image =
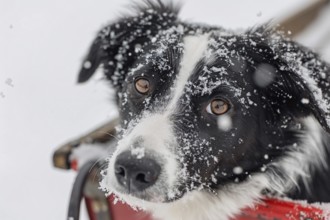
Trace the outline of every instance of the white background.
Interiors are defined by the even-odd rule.
[[[0,220],[44,219],[53,220],[65,219],[70,192],[75,173],[71,171],[64,171],[52,168],[51,160],[52,154],[56,147],[107,121],[116,114],[116,110],[112,102],[111,91],[106,83],[102,79],[101,73],[97,75],[87,84],[77,85],[76,80],[81,61],[97,30],[103,25],[114,19],[123,12],[127,11],[128,0],[55,0],[51,1],[41,0],[0,0]],[[187,0],[180,15],[184,20],[210,23],[233,29],[249,27],[275,18],[282,17],[306,4],[307,0],[279,0],[275,1],[263,0],[202,0]],[[312,45],[311,36],[307,34],[301,38],[301,42]]]

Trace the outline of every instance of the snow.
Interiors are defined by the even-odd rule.
[[[90,61],[85,61],[83,65],[84,68],[87,69],[91,68],[92,65]]]
[[[263,88],[269,85],[274,80],[275,76],[275,71],[276,71],[274,67],[268,64],[260,64],[256,69],[256,70],[253,76],[253,79],[256,84],[257,85],[262,88]]]
[[[0,201],[0,219],[6,220],[35,219],[65,219],[71,187],[75,176],[75,172],[58,170],[52,167],[51,160],[52,154],[56,147],[98,126],[116,115],[116,110],[111,101],[113,99],[107,83],[103,82],[101,73],[96,74],[91,81],[83,85],[76,85],[77,73],[87,49],[99,28],[110,20],[114,20],[120,13],[127,10],[125,6],[129,0],[69,1],[62,0],[52,1],[33,0],[29,1],[18,0],[18,1],[2,1],[0,8],[0,136],[0,172],[1,176]],[[268,20],[277,15],[283,15],[283,11],[288,12],[297,5],[305,4],[308,0],[300,0],[269,2],[262,0],[251,1],[238,0],[230,1],[196,0],[186,2],[181,13],[181,17],[188,21],[206,22],[212,24],[221,25],[226,28],[238,28],[251,26]],[[317,24],[313,31],[305,34],[305,39],[317,36],[318,28],[324,26],[326,19],[322,24]],[[330,60],[330,42],[321,51],[324,56]],[[307,40],[301,40],[304,44],[308,44]],[[140,49],[141,45],[136,45],[136,50]],[[84,68],[88,68],[90,64],[86,63]]]
[[[302,98],[301,101],[302,104],[309,104],[310,103],[309,99],[305,98]]]
[[[217,123],[219,129],[223,131],[229,131],[232,127],[232,121],[231,117],[225,114],[224,115],[218,116]]]
[[[136,156],[137,159],[142,159],[145,155],[145,148],[141,147],[136,147],[131,149],[131,154],[135,156]]]
[[[237,175],[242,174],[244,170],[243,169],[242,167],[238,166],[237,166],[233,168],[233,173]]]

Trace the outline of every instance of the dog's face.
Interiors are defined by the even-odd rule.
[[[295,72],[287,57],[290,50],[297,50],[297,45],[269,35],[264,31],[256,30],[241,34],[226,33],[221,29],[183,24],[177,21],[172,8],[154,8],[142,11],[138,16],[121,20],[117,23],[103,29],[95,41],[87,58],[88,68],[83,68],[80,77],[80,81],[86,81],[102,63],[106,74],[116,89],[121,121],[120,141],[114,154],[110,159],[105,180],[108,189],[122,196],[128,200],[132,197],[152,202],[167,202],[179,199],[191,190],[202,190],[215,191],[230,183],[239,184],[257,173],[267,172],[267,169],[272,169],[272,163],[287,152],[287,147],[299,143],[299,118],[313,114],[324,128],[328,129],[325,111],[308,87],[305,79]],[[323,83],[322,78],[316,83]]]
[[[215,34],[206,34],[191,36],[185,36],[175,33],[175,44],[168,44],[169,39],[161,35],[159,41],[151,47],[141,48],[144,52],[128,72],[119,99],[120,109],[124,132],[122,140],[119,142],[118,149],[111,160],[108,173],[119,173],[109,176],[112,183],[119,192],[128,193],[147,200],[166,201],[172,200],[182,196],[187,191],[201,187],[210,187],[248,175],[253,170],[258,169],[260,165],[252,162],[260,159],[264,160],[262,152],[251,155],[251,151],[256,152],[258,143],[253,137],[257,135],[258,129],[256,118],[261,113],[257,107],[260,102],[259,98],[256,94],[251,77],[241,77],[243,70],[247,71],[245,62],[242,58],[233,56],[229,59],[224,58],[219,52],[219,48],[214,45],[219,37]],[[151,177],[141,171],[135,175],[141,174],[141,180],[152,178],[152,185],[146,184],[147,188],[139,190],[140,183],[127,182],[126,175],[128,171],[124,164],[129,160],[135,160],[139,163],[145,159],[153,166],[140,168],[152,173]]]

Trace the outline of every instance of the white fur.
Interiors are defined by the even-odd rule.
[[[208,44],[208,39],[209,35],[207,34],[203,34],[205,35],[195,36],[188,36],[184,38],[184,53],[180,66],[180,71],[176,80],[175,87],[174,85],[172,99],[168,106],[170,106],[167,108],[171,109],[175,106],[178,100],[181,96],[183,92],[184,88],[196,65],[203,57],[206,51]]]
[[[296,186],[298,178],[302,178],[303,181],[307,188],[310,180],[310,173],[314,171],[313,169],[320,169],[328,167],[325,160],[325,151],[322,137],[325,133],[319,123],[314,117],[310,116],[302,120],[302,126],[306,127],[306,132],[302,136],[302,144],[295,146],[291,146],[291,151],[284,157],[272,164],[284,171],[280,174],[285,174],[283,179],[275,174],[271,176],[273,180],[272,189],[280,193],[284,193],[290,190],[291,188]]]
[[[125,195],[120,193],[116,193],[119,198],[124,198],[124,201],[136,208],[144,210],[151,213],[155,219],[164,220],[172,219],[173,220],[225,220],[239,214],[241,209],[247,207],[252,206],[261,199],[261,190],[271,186],[270,179],[267,174],[259,174],[244,183],[238,184],[230,184],[218,191],[217,194],[212,193],[201,190],[200,191],[196,190],[188,193],[182,198],[170,203],[154,203],[138,199],[129,195]]]
[[[239,214],[241,209],[246,207],[251,206],[261,198],[261,190],[268,187],[270,183],[266,175],[258,175],[252,178],[254,179],[241,184],[232,184],[225,187],[220,190],[215,194],[203,191],[194,191],[190,192],[181,199],[172,203],[147,206],[148,209],[153,215],[157,219],[165,220],[169,219],[174,220],[224,220],[235,216],[233,215]]]

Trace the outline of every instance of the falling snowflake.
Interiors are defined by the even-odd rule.
[[[8,78],[5,80],[5,84],[11,87],[14,87],[13,82],[14,81],[10,78]]]
[[[221,115],[223,116],[219,116],[217,122],[218,128],[223,131],[229,131],[232,127],[232,120],[230,116],[226,115]]]
[[[237,175],[244,173],[243,172],[243,168],[239,166],[237,166],[233,168],[233,173]]]
[[[276,71],[274,67],[268,64],[263,64],[265,63],[261,64],[257,67],[253,77],[255,84],[260,87],[263,88],[267,86],[273,82],[275,77],[275,71]]]

